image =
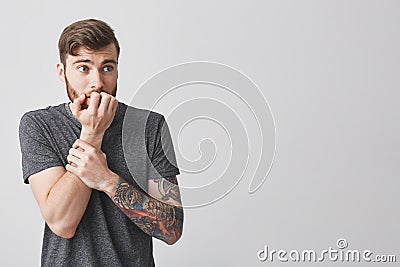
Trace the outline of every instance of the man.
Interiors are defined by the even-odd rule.
[[[60,61],[57,65],[59,78],[66,84],[67,94],[72,102],[28,112],[21,119],[19,130],[24,183],[29,183],[45,220],[45,225],[41,261],[43,266],[155,266],[152,251],[152,236],[172,245],[182,236],[183,212],[176,177],[179,173],[169,132],[162,115],[156,113],[127,106],[116,100],[118,70],[119,44],[112,29],[103,21],[89,19],[75,22],[64,29],[59,40]]]

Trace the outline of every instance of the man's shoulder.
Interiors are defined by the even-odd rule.
[[[162,130],[166,123],[165,122],[164,115],[155,111],[131,106],[126,106],[126,111],[124,116],[122,129],[125,141],[127,142],[145,140],[155,140],[156,137],[159,136]]]
[[[39,123],[41,121],[46,121],[62,114],[62,110],[64,107],[66,103],[63,103],[58,105],[45,107],[27,111],[27,112],[23,113],[20,120],[20,127],[29,125],[30,126],[35,123]]]
[[[124,107],[120,110],[123,110],[125,116],[125,120],[129,119],[129,120],[146,122],[148,124],[152,124],[156,123],[157,124],[164,121],[164,115],[155,111],[147,109],[143,109],[122,103],[120,104]]]
[[[62,104],[51,106],[49,106],[42,108],[31,110],[30,110],[26,112],[22,115],[22,118],[28,117],[33,118],[54,114],[56,112],[60,112],[64,107],[66,104],[67,103],[62,103]]]

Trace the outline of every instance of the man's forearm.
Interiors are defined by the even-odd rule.
[[[46,217],[49,226],[54,232],[63,237],[72,237],[85,211],[89,201],[92,189],[85,185],[78,176],[68,171],[67,171],[54,185],[50,190],[47,200],[48,213]],[[95,147],[100,148],[103,136],[96,136],[90,135],[83,129],[82,129],[80,138],[91,144]]]
[[[148,234],[164,241],[168,244],[173,244],[179,239],[182,233],[183,221],[183,211],[182,207],[166,204],[161,201],[151,197],[129,184],[122,178],[118,177],[118,181],[115,185],[115,189],[111,189],[110,192],[106,192],[122,212],[126,215],[143,231]]]
[[[92,189],[88,188],[77,176],[72,173],[67,171],[53,186],[49,192],[46,202],[47,206],[46,210],[43,215],[52,231],[58,235],[65,238],[70,238],[74,236],[77,227],[86,209]]]

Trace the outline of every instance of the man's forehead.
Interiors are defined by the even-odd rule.
[[[104,59],[117,61],[117,52],[114,44],[111,44],[107,46],[97,50],[88,49],[87,47],[82,46],[77,48],[75,52],[76,56],[68,54],[67,59],[72,59],[72,61],[74,61],[82,59],[94,60],[95,59],[103,60]]]

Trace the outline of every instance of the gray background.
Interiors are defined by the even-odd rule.
[[[155,257],[157,266],[265,266],[272,263],[258,261],[256,253],[266,245],[273,249],[310,249],[321,250],[336,246],[337,238],[346,238],[350,249],[369,249],[378,254],[394,254],[400,257],[399,204],[400,114],[398,105],[400,60],[400,1],[161,1],[157,2],[129,1],[12,1],[2,5],[0,13],[1,82],[3,101],[1,106],[2,144],[1,229],[1,266],[39,266],[43,221],[29,186],[23,185],[17,131],[20,116],[28,110],[64,102],[66,98],[64,86],[56,77],[57,47],[58,36],[66,25],[78,19],[93,17],[104,19],[115,29],[122,47],[118,98],[127,103],[145,80],[166,67],[193,60],[204,60],[223,63],[235,67],[251,78],[259,86],[269,103],[276,121],[277,139],[276,160],[267,181],[254,195],[247,194],[247,188],[251,177],[245,177],[229,195],[216,203],[202,208],[187,210],[183,238],[171,248],[155,240]],[[275,263],[271,265],[306,266],[310,263]],[[193,147],[193,140],[186,139],[180,146]],[[392,266],[397,264],[385,263],[378,266]],[[327,260],[321,265],[331,265]]]

